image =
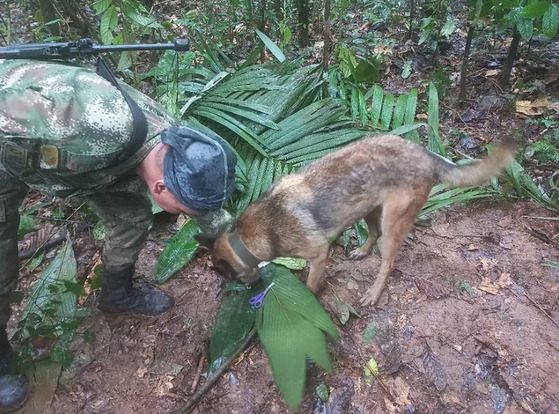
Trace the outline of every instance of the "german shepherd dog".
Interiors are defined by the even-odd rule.
[[[378,238],[382,236],[380,269],[373,285],[361,298],[362,305],[374,305],[382,293],[399,247],[410,231],[434,184],[443,182],[450,187],[479,185],[497,175],[511,160],[515,151],[515,144],[508,142],[496,145],[494,151],[486,158],[462,165],[457,165],[411,141],[392,135],[363,138],[309,164],[297,172],[283,177],[273,185],[239,217],[235,232],[223,234],[214,242],[211,255],[214,268],[227,279],[236,279],[249,284],[259,279],[258,263],[280,257],[296,257],[308,260],[311,264],[306,284],[316,295],[326,265],[331,239],[362,218],[366,221],[370,233],[364,245],[350,253],[349,258],[355,260],[363,258],[370,253]]]

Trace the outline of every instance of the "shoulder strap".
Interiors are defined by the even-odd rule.
[[[138,105],[120,85],[112,72],[100,56],[97,61],[96,70],[97,74],[101,76],[115,86],[120,91],[128,105],[132,113],[133,119],[133,128],[131,137],[127,145],[122,153],[114,162],[121,162],[129,158],[137,152],[143,145],[147,136],[148,128],[147,121],[144,113]]]

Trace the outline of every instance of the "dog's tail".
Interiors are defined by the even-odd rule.
[[[455,165],[441,157],[434,155],[437,159],[435,166],[435,174],[439,182],[443,182],[452,188],[466,186],[472,186],[479,185],[489,180],[499,174],[511,161],[516,151],[516,144],[511,140],[507,140],[494,146],[494,150],[486,157],[482,159],[476,160],[469,164]]]

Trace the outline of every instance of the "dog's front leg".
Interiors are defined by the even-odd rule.
[[[323,249],[322,249],[316,257],[312,259],[309,259],[310,263],[310,268],[308,277],[306,285],[313,293],[317,293],[322,280],[328,254],[329,250],[329,244]]]

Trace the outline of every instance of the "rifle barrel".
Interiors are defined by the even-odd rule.
[[[189,50],[190,44],[188,39],[177,39],[172,43],[142,44],[118,45],[100,45],[96,44],[90,39],[82,39],[76,42],[30,43],[32,44],[16,44],[5,47],[0,47],[0,59],[61,59],[81,56],[86,55],[95,55],[99,53],[110,52],[136,51],[141,50],[168,50],[185,51]]]

